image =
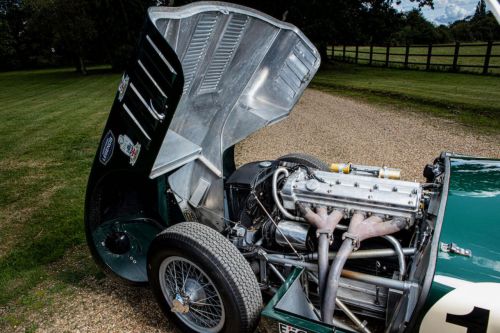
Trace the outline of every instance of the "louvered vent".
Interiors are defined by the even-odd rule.
[[[217,13],[209,13],[201,16],[198,22],[191,40],[185,55],[182,61],[182,64],[184,72],[185,81],[183,94],[185,94],[189,89],[197,71],[199,64],[205,53],[211,35],[217,22]]]
[[[248,18],[242,15],[233,15],[228,22],[222,38],[216,50],[203,80],[199,89],[199,93],[207,93],[216,91],[219,83],[239,44],[246,25]]]
[[[287,89],[288,95],[292,98],[301,90],[301,86],[304,81],[308,81],[309,68],[313,68],[317,58],[300,42],[295,45],[295,46],[281,69],[277,79],[281,84],[285,84],[289,89]]]

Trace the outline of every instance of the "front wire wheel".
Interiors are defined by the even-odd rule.
[[[207,226],[194,222],[183,222],[167,228],[156,237],[151,244],[148,253],[148,277],[153,293],[164,313],[185,332],[196,332],[225,333],[234,332],[249,333],[254,331],[258,323],[262,306],[262,297],[257,280],[249,264],[236,247],[218,232]]]
[[[213,282],[201,268],[189,260],[178,256],[167,257],[161,264],[159,271],[159,279],[161,288],[164,296],[171,309],[175,309],[178,313],[178,318],[194,331],[215,333],[220,331],[224,325],[225,319],[225,312],[221,297]]]

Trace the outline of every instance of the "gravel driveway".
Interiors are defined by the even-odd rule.
[[[468,129],[445,120],[410,112],[404,112],[364,103],[343,97],[335,96],[314,90],[307,90],[295,110],[287,120],[265,129],[249,138],[237,147],[236,156],[238,164],[255,160],[270,159],[292,152],[303,152],[312,154],[328,162],[344,162],[401,168],[405,179],[420,180],[423,166],[433,160],[443,150],[500,158],[500,135],[490,136],[475,134]],[[65,294],[72,295],[57,297],[53,304],[55,311],[45,311],[35,314],[30,319],[37,324],[40,332],[178,332],[164,319],[152,297],[151,292],[145,288],[133,288],[120,285],[107,278],[99,280],[89,279]],[[266,332],[265,325],[261,325],[260,332]],[[83,246],[80,251],[87,251]]]

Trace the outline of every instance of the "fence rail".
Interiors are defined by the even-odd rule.
[[[337,61],[352,62],[359,64],[376,65],[388,67],[398,67],[422,69],[429,70],[468,71],[479,72],[483,74],[487,74],[491,73],[500,74],[500,42],[495,42],[492,41],[484,43],[470,43],[440,44],[416,45],[392,46],[388,45],[384,46],[368,45],[340,45],[332,44],[328,50],[330,58]]]

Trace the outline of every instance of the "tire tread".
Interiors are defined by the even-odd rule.
[[[237,294],[236,298],[241,316],[242,327],[247,329],[241,332],[253,332],[258,323],[263,303],[259,285],[255,276],[248,263],[236,247],[225,238],[217,231],[205,225],[194,222],[183,222],[172,226],[160,233],[155,241],[175,239],[197,248],[210,256],[221,271],[224,272],[233,292]]]
[[[288,162],[300,164],[304,164],[304,165],[318,169],[322,171],[329,171],[329,165],[323,161],[311,155],[303,153],[291,153],[278,158],[278,160]]]

